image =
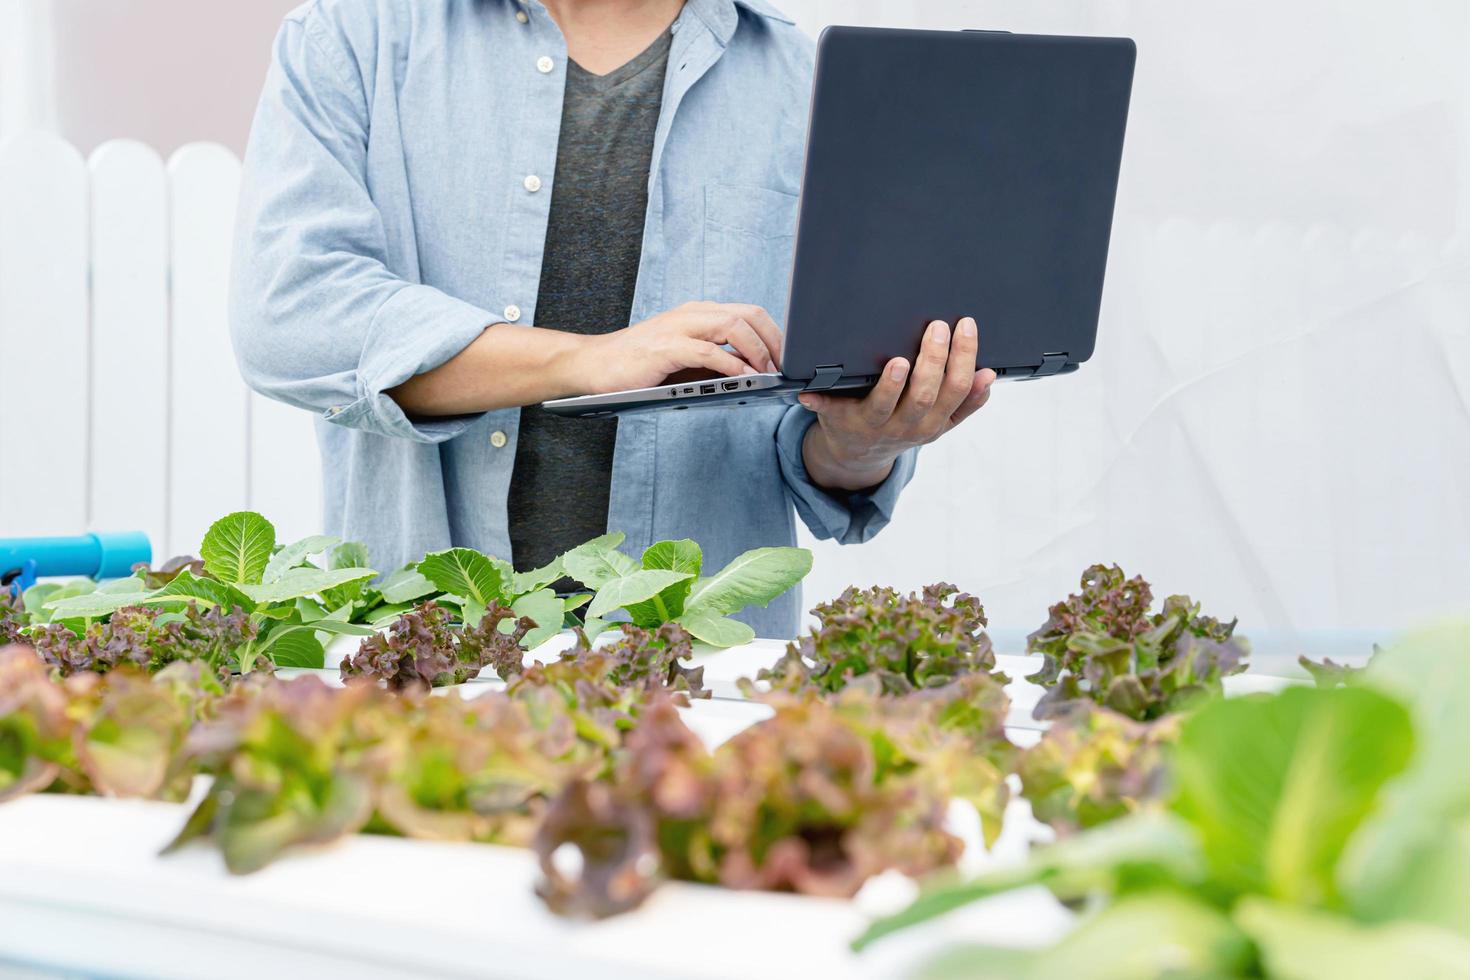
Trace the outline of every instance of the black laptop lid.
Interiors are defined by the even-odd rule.
[[[819,47],[783,372],[794,379],[813,379],[819,367],[841,365],[844,377],[876,376],[890,357],[915,355],[925,323],[973,315],[980,326],[979,364],[1014,376],[1070,370],[1093,353],[1135,58],[1132,40],[835,27],[823,32]]]

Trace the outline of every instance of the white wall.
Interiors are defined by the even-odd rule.
[[[85,154],[109,139],[128,138],[144,141],[166,156],[188,142],[213,140],[242,153],[250,121],[269,60],[270,44],[282,17],[301,0],[0,0],[0,134],[34,125],[60,132]]]

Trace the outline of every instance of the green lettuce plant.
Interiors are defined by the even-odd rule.
[[[727,647],[749,642],[755,636],[748,626],[729,617],[751,606],[764,606],[795,585],[811,570],[811,553],[797,548],[762,548],[745,553],[711,576],[701,578],[703,555],[697,543],[687,540],[658,542],[646,550],[638,561],[618,550],[626,536],[615,532],[584,543],[542,568],[517,573],[508,562],[462,547],[431,554],[391,584],[400,602],[432,595],[438,603],[456,609],[464,623],[475,626],[492,605],[501,605],[538,625],[523,638],[523,647],[536,648],[569,622],[594,639],[614,626],[614,618],[621,615],[640,628],[653,629],[675,622],[706,646]],[[549,586],[567,577],[583,584],[590,592],[562,600]],[[569,617],[586,607],[581,620]]]
[[[52,623],[77,635],[84,643],[96,620],[107,620],[127,607],[154,607],[187,619],[191,607],[242,616],[241,644],[231,652],[233,670],[245,675],[263,660],[275,666],[321,668],[325,657],[321,637],[333,635],[370,635],[371,628],[351,623],[348,604],[328,613],[325,608],[337,591],[375,577],[376,571],[359,567],[319,568],[307,559],[322,549],[324,538],[311,538],[277,549],[274,526],[259,514],[243,511],[219,519],[208,531],[201,546],[203,575],[187,565],[170,574],[163,585],[150,589],[147,572],[100,586],[90,593],[71,595],[50,594],[42,603]]]
[[[871,876],[892,869],[916,875],[954,862],[961,843],[944,829],[947,799],[917,766],[886,754],[887,744],[819,699],[804,699],[778,708],[776,716],[743,732],[710,753],[684,725],[669,703],[646,706],[610,776],[598,781],[574,780],[551,805],[534,842],[544,873],[538,891],[551,908],[566,915],[605,916],[636,907],[664,878],[713,883],[733,888],[790,891],[816,895],[850,896]]]
[[[1007,777],[1015,769],[1019,750],[1010,740],[1004,727],[1011,703],[1001,683],[990,673],[969,673],[941,687],[928,687],[900,696],[886,695],[871,685],[855,685],[825,698],[832,709],[868,736],[880,752],[896,766],[921,771],[946,797],[966,800],[978,811],[985,845],[992,846],[1001,833],[1011,792]],[[789,695],[776,693],[764,699],[780,706]],[[796,696],[809,699],[815,695],[809,691]]]
[[[12,593],[10,587],[0,586],[0,645],[21,642],[22,630],[31,625],[31,618],[25,607],[21,596]]]
[[[190,739],[194,764],[217,775],[169,850],[203,839],[218,847],[231,873],[252,873],[299,846],[328,843],[360,830],[435,840],[475,841],[527,845],[548,797],[573,776],[597,774],[606,764],[605,751],[579,736],[569,714],[548,712],[495,691],[468,701],[451,692],[445,697],[424,697],[413,691],[394,695],[371,684],[332,689],[313,676],[240,687]]]
[[[57,681],[46,664],[28,647],[12,646],[0,650],[0,802],[33,792],[84,793],[107,796],[181,800],[187,795],[195,772],[183,750],[187,735],[224,689],[203,663],[174,663],[151,677],[131,667],[122,667],[106,675],[83,673]]]
[[[0,803],[51,787],[68,769],[75,774],[71,745],[72,722],[68,714],[68,699],[62,688],[51,681],[48,669],[29,648],[14,645],[0,648]]]
[[[946,685],[891,697],[868,685],[855,685],[829,696],[813,688],[762,695],[776,717],[747,730],[710,753],[657,695],[645,700],[610,771],[602,778],[572,782],[550,808],[535,841],[544,876],[538,892],[561,914],[601,917],[636,908],[665,878],[820,895],[850,895],[870,876],[891,869],[917,874],[953,863],[960,844],[942,828],[948,800],[961,796],[978,806],[988,842],[998,836],[1009,791],[1005,782],[1016,752],[1003,731],[1009,703],[1001,686],[988,674],[975,672]]]
[[[607,754],[600,746],[579,737],[570,714],[537,711],[533,705],[496,691],[467,701],[453,695],[423,700],[403,725],[396,727],[375,782],[375,815],[367,829],[420,839],[487,842],[528,847],[550,799],[572,778],[594,776],[606,768]]]
[[[1373,655],[1366,666],[1355,666],[1336,662],[1329,657],[1319,661],[1314,661],[1304,655],[1299,657],[1297,662],[1312,679],[1315,685],[1321,688],[1331,688],[1355,683],[1366,674],[1373,661],[1380,651],[1375,646]]]
[[[432,603],[370,650],[393,650],[395,638],[420,630],[438,631],[462,644],[476,632],[517,655],[506,690],[464,699],[452,691],[443,697],[426,697],[428,685],[418,681],[442,667],[422,665],[417,641],[405,640],[390,657],[400,677],[413,676],[416,682],[396,684],[396,693],[376,684],[355,683],[333,690],[313,676],[284,681],[260,676],[235,685],[191,735],[185,758],[192,768],[215,774],[210,790],[174,844],[206,839],[219,848],[229,869],[239,874],[256,870],[298,846],[324,843],[361,830],[430,839],[487,841],[526,845],[550,798],[571,778],[600,778],[650,703],[686,704],[699,695],[698,673],[681,665],[692,649],[688,635],[674,625],[647,632],[627,625],[621,642],[594,649],[585,643],[552,663],[521,666],[516,638],[499,633],[490,610],[475,629],[452,625],[447,612]],[[445,648],[426,643],[431,660]]]
[[[644,628],[656,628],[674,622],[703,644],[715,647],[730,647],[751,642],[756,636],[749,626],[730,617],[753,605],[763,607],[799,583],[811,571],[812,555],[806,549],[781,547],[748,550],[711,575],[703,576],[703,553],[693,540],[661,541],[644,550],[640,562],[618,551],[624,535],[610,534],[575,549],[560,560],[561,571],[596,592],[587,608],[585,631],[592,637],[607,629],[609,617],[623,610],[634,625]]]
[[[208,791],[166,853],[202,837],[214,840],[232,873],[256,871],[292,847],[328,842],[364,828],[372,812],[372,769],[397,707],[382,707],[390,696],[369,685],[355,685],[343,690],[330,689],[315,677],[301,677],[288,682],[267,681],[255,686],[242,686],[191,740],[191,757],[197,765],[215,774]]]
[[[25,617],[31,628],[52,623],[60,623],[77,628],[84,627],[93,616],[104,618],[116,609],[129,604],[128,597],[143,594],[156,587],[146,584],[147,569],[137,568],[130,577],[100,582],[85,578],[62,582],[48,581],[38,582],[24,591],[21,598]],[[66,611],[72,608],[84,610],[84,615],[68,618]],[[91,614],[93,607],[100,611]]]
[[[594,648],[584,637],[578,645],[550,663],[535,662],[518,673],[509,672],[508,696],[532,706],[538,712],[569,715],[580,737],[611,751],[619,747],[648,705],[668,700],[679,706],[688,706],[692,699],[708,699],[711,693],[702,687],[703,668],[688,668],[683,664],[692,657],[692,637],[680,627],[670,623],[656,630],[645,630],[625,623],[619,641]]]
[[[1089,702],[1053,721],[1038,743],[1021,752],[1015,769],[1021,784],[1021,794],[1030,804],[1034,816],[1063,837],[1161,804],[1168,790],[1168,750],[1177,738],[1181,716],[1174,713],[1153,721],[1139,722]]]
[[[709,698],[711,693],[703,687],[704,668],[685,666],[694,656],[695,638],[679,624],[667,623],[655,628],[643,628],[628,624],[618,624],[616,639],[594,648],[586,634],[580,630],[576,631],[577,643],[560,657],[562,661],[581,662],[594,658],[606,664],[608,681],[620,688],[632,688],[650,695],[667,693],[695,698]],[[513,665],[501,676],[507,680],[524,671]]]
[[[368,678],[383,681],[390,690],[452,686],[465,683],[478,675],[488,665],[503,673],[513,668],[519,670],[523,655],[521,644],[525,635],[537,626],[526,616],[517,620],[511,610],[495,602],[475,626],[454,625],[449,610],[430,600],[399,616],[384,632],[364,639],[356,654],[343,659],[340,666],[342,679]],[[500,628],[507,623],[512,627],[509,633]]]
[[[1234,633],[1236,624],[1201,615],[1200,607],[1186,596],[1169,596],[1158,613],[1150,613],[1152,590],[1141,577],[1128,578],[1118,566],[1093,565],[1083,573],[1080,591],[1052,607],[1047,622],[1028,638],[1027,651],[1043,655],[1043,667],[1027,679],[1048,689],[1034,711],[1038,721],[1058,717],[1080,701],[1091,701],[1138,720],[1153,719],[1223,693],[1223,677],[1244,670],[1250,646]]]
[[[168,584],[182,572],[186,570],[200,578],[207,574],[204,562],[200,559],[190,556],[177,556],[164,562],[159,568],[155,569],[144,563],[135,564],[131,570],[134,577],[141,578],[146,589],[158,589]]]
[[[746,553],[713,575],[701,578],[702,554],[694,541],[660,542],[645,551],[641,564],[617,550],[624,536],[614,533],[584,544],[541,569],[517,573],[509,563],[463,547],[436,552],[377,581],[364,545],[318,534],[285,545],[277,543],[275,528],[260,514],[239,511],[213,524],[200,547],[201,558],[177,558],[157,570],[138,565],[129,577],[99,584],[90,580],[34,585],[19,602],[7,592],[0,599],[0,641],[19,641],[43,627],[51,627],[42,642],[58,661],[91,661],[103,666],[119,657],[141,662],[141,652],[119,643],[118,656],[99,655],[95,647],[105,638],[94,629],[125,608],[150,607],[162,610],[159,629],[188,616],[189,606],[244,616],[250,635],[233,652],[232,670],[248,674],[261,660],[276,666],[318,668],[325,666],[324,640],[334,635],[366,636],[393,623],[429,599],[454,612],[464,626],[474,631],[492,608],[511,610],[498,620],[503,633],[517,632],[522,648],[534,649],[569,624],[595,638],[612,626],[611,618],[622,614],[639,627],[654,628],[674,621],[705,645],[731,646],[754,638],[750,628],[729,617],[752,605],[764,605],[800,581],[810,568],[812,556],[799,548],[767,548]],[[563,600],[549,586],[570,575],[596,591]],[[138,627],[137,613],[129,612],[128,623]],[[573,614],[591,604],[581,620]],[[179,646],[171,635],[162,644]]]
[[[567,604],[548,586],[561,577],[555,566],[525,574],[516,573],[509,563],[466,548],[456,548],[427,555],[416,567],[417,575],[432,586],[436,603],[456,609],[464,625],[472,629],[478,627],[490,609],[509,609],[514,616],[501,620],[507,630],[512,622],[529,619],[534,626],[520,637],[524,648],[537,647],[562,629],[567,611]],[[404,580],[404,588],[417,587],[417,582],[410,578]]]
[[[99,582],[89,578],[79,578],[64,582],[46,580],[32,585],[17,597],[8,589],[0,589],[0,641],[8,636],[12,642],[21,642],[40,627],[52,624],[66,625],[78,634],[95,619],[104,620],[127,601],[127,597],[142,595],[163,588],[186,570],[198,577],[208,576],[203,561],[185,556],[171,559],[155,570],[145,563],[134,564],[128,577]],[[68,618],[68,609],[81,610],[85,615]]]
[[[352,603],[349,621],[381,628],[390,624],[398,617],[412,610],[415,606],[443,593],[418,571],[418,563],[414,562],[386,575],[379,580],[365,583],[361,593]]]
[[[1470,651],[1470,624],[1454,624],[1417,634],[1383,653],[1355,685],[1328,689],[1293,688],[1276,695],[1213,701],[1181,721],[1178,740],[1169,753],[1171,791],[1162,809],[1123,818],[1036,851],[1026,866],[931,888],[906,912],[874,924],[859,946],[979,899],[1038,883],[1087,909],[1076,930],[1055,947],[1034,952],[970,948],[953,951],[933,971],[974,976],[1051,976],[1262,975],[1307,979],[1394,975],[1461,977],[1470,969],[1470,893],[1463,887],[1470,864],[1470,780],[1463,763],[1464,746],[1470,743],[1470,675],[1463,668]]]
[[[79,634],[59,623],[34,627],[25,639],[44,661],[64,677],[83,672],[105,673],[124,665],[155,672],[179,661],[198,661],[225,678],[233,671],[235,652],[256,639],[256,625],[238,608],[228,612],[218,607],[203,609],[192,603],[180,611],[166,611],[160,606],[125,607],[114,612],[105,622],[92,622]]]
[[[776,689],[797,690],[809,687],[833,693],[855,682],[874,685],[883,693],[897,695],[923,688],[942,686],[971,673],[993,673],[996,663],[991,641],[985,631],[987,620],[979,600],[946,583],[928,586],[920,594],[904,596],[890,588],[848,589],[833,602],[818,605],[813,611],[820,623],[807,637],[788,645],[785,656],[756,676]],[[995,677],[1003,685],[1008,679],[1001,675]]]

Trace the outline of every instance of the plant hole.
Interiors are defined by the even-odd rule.
[[[576,880],[580,879],[585,863],[583,854],[580,848],[575,844],[569,842],[563,844],[554,850],[551,856],[551,862],[556,871],[568,880]]]

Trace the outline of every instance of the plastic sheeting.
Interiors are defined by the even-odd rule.
[[[1402,627],[1470,606],[1470,259],[1465,231],[1470,202],[1470,9],[1460,0],[1434,0],[1393,8],[1366,2],[1240,3],[925,0],[876,3],[794,1],[786,5],[812,31],[829,21],[1131,36],[1139,45],[1138,69],[1098,350],[1094,360],[1071,378],[997,388],[992,404],[964,429],[930,448],[892,526],[868,547],[841,551],[823,544],[807,598],[829,596],[851,581],[912,586],[943,578],[983,596],[1002,644],[1014,648],[1093,561],[1116,562],[1149,578],[1160,592],[1186,591],[1222,615],[1235,615],[1270,665],[1298,652],[1360,659]]]

